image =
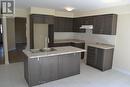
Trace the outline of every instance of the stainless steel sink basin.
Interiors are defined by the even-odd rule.
[[[39,50],[41,51],[39,52],[46,52],[55,51],[57,49],[51,48],[44,48]]]
[[[56,49],[52,48],[44,48],[42,49],[31,49],[30,52],[35,53],[43,52],[47,52],[56,51]]]

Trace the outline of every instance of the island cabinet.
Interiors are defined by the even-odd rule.
[[[87,65],[89,65],[93,67],[103,71],[108,70],[112,68],[113,54],[114,48],[110,49],[103,49],[94,47],[88,46],[87,53]]]
[[[56,80],[70,76],[75,75],[80,73],[80,53],[69,53],[71,54],[67,54],[55,56],[42,57],[38,58],[29,58],[25,60],[24,64],[25,74],[25,78],[30,87],[41,84]]]
[[[63,56],[61,56],[63,55],[59,56],[59,70],[58,77],[59,79],[74,75],[81,73],[80,72],[80,61],[79,63],[80,59],[80,54],[78,53],[76,54],[67,54]]]

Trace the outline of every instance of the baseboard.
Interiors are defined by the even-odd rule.
[[[126,70],[114,67],[112,68],[117,71],[125,74],[130,76],[130,72]]]

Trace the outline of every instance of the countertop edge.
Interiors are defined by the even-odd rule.
[[[96,44],[87,44],[87,46],[96,47],[96,48],[105,49],[114,49],[114,46],[108,46],[104,47],[100,45],[99,46]]]
[[[28,58],[35,58],[44,57],[57,56],[68,54],[75,53],[86,52],[86,50],[81,50],[83,51],[75,51],[71,52],[59,53],[55,54],[43,55],[30,57]]]

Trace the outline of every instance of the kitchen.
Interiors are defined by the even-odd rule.
[[[33,86],[46,83],[48,82],[75,75],[80,74],[80,59],[86,64],[98,69],[102,71],[106,71],[107,70],[112,69],[114,47],[114,46],[115,45],[98,42],[92,43],[88,43],[81,39],[71,39],[72,37],[61,39],[56,39],[55,35],[61,33],[61,34],[66,33],[80,33],[84,34],[87,33],[91,35],[96,34],[98,37],[98,34],[102,36],[102,35],[106,35],[110,36],[112,35],[116,35],[116,30],[118,14],[108,14],[89,16],[73,18],[65,17],[60,17],[51,15],[37,14],[31,14],[30,17],[30,39],[31,45],[30,43],[31,50],[24,50],[25,55],[26,54],[27,58],[24,64],[25,78],[29,85],[29,86]],[[35,9],[39,9],[37,8],[32,8]],[[68,35],[64,35],[64,37],[66,36]],[[38,8],[41,9],[43,8]]]
[[[118,87],[120,86],[129,87],[129,80],[130,82],[129,73],[129,41],[125,39],[129,37],[129,10],[130,6],[128,1],[127,3],[121,1],[123,5],[116,5],[117,2],[111,2],[85,1],[82,4],[80,0],[75,1],[75,6],[72,1],[62,2],[56,0],[54,1],[31,1],[33,2],[27,1],[20,1],[16,0],[16,7],[14,16],[10,18],[18,18],[19,22],[15,20],[15,24],[19,24],[18,22],[25,24],[26,24],[26,32],[23,34],[26,35],[26,44],[25,48],[21,52],[23,57],[26,57],[18,62],[14,60],[15,62],[11,63],[8,58],[8,48],[5,44],[7,38],[7,42],[10,41],[8,37],[5,36],[6,30],[5,25],[3,28],[4,32],[3,36],[4,38],[3,43],[5,58],[5,64],[0,66],[1,71],[0,74],[4,79],[0,79],[0,84],[2,84],[2,87],[15,87],[67,87],[100,87],[104,86],[111,87]],[[67,2],[72,3],[68,6],[63,4],[66,3],[67,5]],[[18,53],[18,58],[22,58]],[[3,18],[2,23],[6,22]],[[7,30],[12,28],[8,27],[7,26]],[[26,21],[20,20],[21,19],[25,19]],[[87,3],[90,2],[91,6]],[[102,8],[99,8],[101,4]],[[28,3],[30,4],[25,4],[25,2]]]

